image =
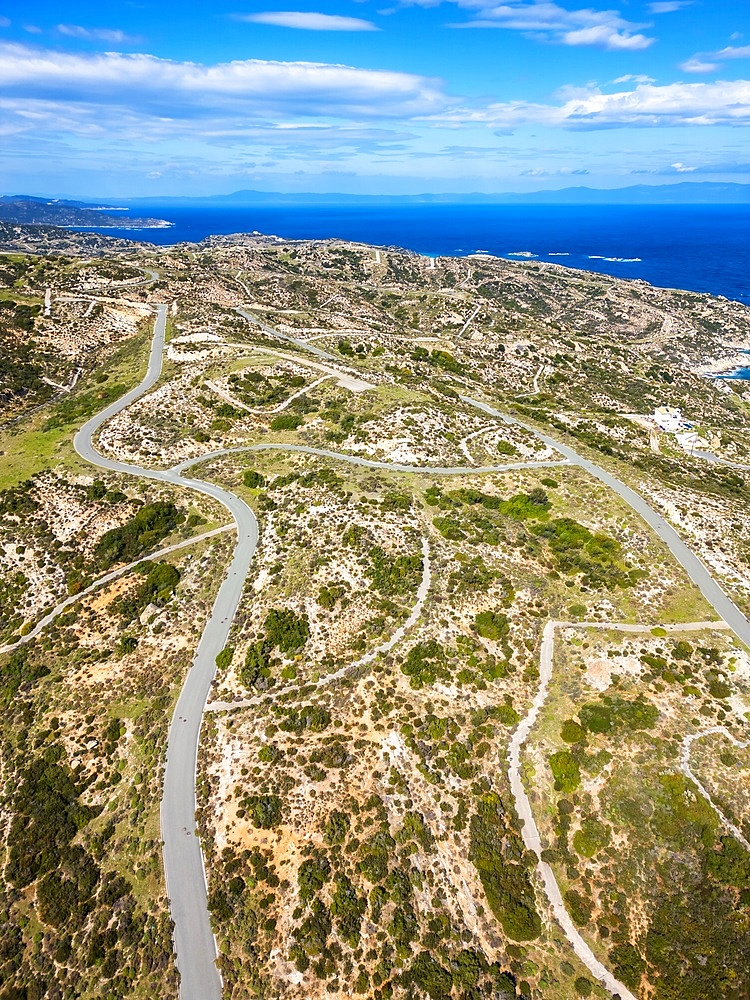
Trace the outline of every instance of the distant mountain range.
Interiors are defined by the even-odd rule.
[[[658,185],[638,185],[615,189],[597,189],[585,187],[574,187],[553,191],[542,191],[527,193],[469,194],[369,195],[330,193],[286,193],[244,190],[225,195],[198,197],[171,197],[126,199],[127,205],[222,206],[248,206],[268,204],[335,204],[339,205],[460,204],[576,204],[584,205],[719,204],[750,204],[750,184],[703,182],[686,182]],[[116,199],[116,203],[125,203],[125,200]]]
[[[153,219],[136,219],[127,215],[128,209],[111,206],[101,206],[83,202],[57,199],[52,200],[22,195],[0,197],[0,221],[12,224],[48,225],[64,227],[119,228],[160,228],[173,225],[165,220]]]

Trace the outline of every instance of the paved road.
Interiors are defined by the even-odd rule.
[[[716,455],[713,453],[696,450],[690,453],[691,457],[698,458],[713,464],[718,464],[732,468],[745,471],[750,470],[750,465],[734,462]]]
[[[363,467],[407,473],[417,473],[439,475],[466,475],[551,467],[566,466],[571,464],[569,459],[511,463],[486,466],[447,467],[433,466],[416,466],[369,459],[354,455],[303,445],[265,442],[256,444],[219,450],[187,460],[175,466],[172,472],[181,472],[192,466],[212,458],[246,452],[270,450],[307,454],[328,458]]]
[[[197,751],[204,708],[215,672],[215,656],[226,644],[258,537],[257,521],[249,507],[239,498],[215,485],[181,477],[178,472],[145,469],[105,458],[95,450],[91,438],[103,423],[151,388],[160,377],[166,322],[166,306],[158,306],[148,370],[142,383],[85,424],[73,440],[80,456],[101,468],[196,490],[217,500],[227,508],[236,522],[238,535],[232,562],[221,586],[175,708],[169,731],[161,809],[161,828],[166,882],[174,928],[176,960],[180,976],[180,1000],[221,1000],[222,984],[216,964],[217,951],[207,909],[207,890],[203,857],[195,824]]]

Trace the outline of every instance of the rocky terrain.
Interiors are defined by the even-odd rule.
[[[0,575],[0,665],[3,870],[0,912],[0,997],[177,997],[170,914],[161,861],[159,807],[168,721],[235,545],[232,519],[218,503],[179,486],[93,468],[72,450],[74,432],[143,377],[156,304],[167,304],[167,337],[160,379],[102,426],[95,443],[105,458],[156,471],[191,463],[183,474],[229,489],[253,510],[261,531],[226,647],[219,653],[199,744],[198,824],[208,877],[208,905],[226,997],[535,998],[611,997],[596,961],[638,1000],[744,999],[750,990],[750,805],[744,792],[749,765],[750,652],[719,617],[664,541],[615,491],[567,456],[569,448],[635,490],[674,528],[741,610],[750,613],[750,382],[718,379],[750,345],[750,309],[735,302],[541,264],[479,256],[431,261],[404,251],[238,235],[164,249],[45,229],[4,227],[0,269]],[[533,850],[509,773],[508,748],[544,683],[545,695],[521,748],[521,774],[541,843]],[[558,885],[572,933],[551,903],[542,864]],[[664,406],[681,411],[678,431],[662,429]]]

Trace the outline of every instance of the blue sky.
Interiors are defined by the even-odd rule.
[[[98,197],[227,193],[239,189],[381,193],[530,191],[580,185],[610,187],[691,180],[750,182],[750,4],[736,0],[582,0],[323,0],[258,0],[254,3],[128,0],[14,3],[3,8],[0,1],[0,188],[3,192]]]

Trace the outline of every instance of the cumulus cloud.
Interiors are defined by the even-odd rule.
[[[87,28],[79,25],[67,24],[58,24],[55,29],[64,36],[93,41],[99,41],[115,45],[132,43],[139,40],[118,29],[98,28]]]
[[[679,83],[662,86],[643,84],[632,90],[608,94],[593,88],[569,97],[557,105],[526,102],[509,102],[492,104],[482,109],[457,108],[433,117],[444,122],[464,125],[485,123],[489,125],[510,128],[526,124],[535,124],[573,129],[592,129],[626,127],[656,127],[710,125],[750,125],[750,80],[739,80],[708,83]]]
[[[407,117],[439,110],[449,105],[439,81],[408,73],[359,69],[343,65],[308,62],[287,62],[251,59],[209,65],[164,59],[145,54],[102,53],[84,54],[37,49],[18,44],[0,44],[0,96],[131,108],[137,112],[163,116],[166,120],[236,114],[246,117],[286,114],[304,118],[324,116],[365,118]]]
[[[596,10],[589,8],[569,10],[550,0],[509,0],[499,4],[486,0],[453,0],[459,7],[472,12],[471,20],[451,27],[466,28],[499,28],[519,31],[544,41],[573,46],[596,46],[612,51],[647,49],[656,40],[641,33],[640,29],[648,26],[626,20],[616,10]],[[433,6],[433,0],[412,0],[424,6]]]
[[[237,20],[303,30],[324,31],[363,32],[380,30],[375,24],[370,21],[358,18],[313,12],[274,11],[235,15]]]

